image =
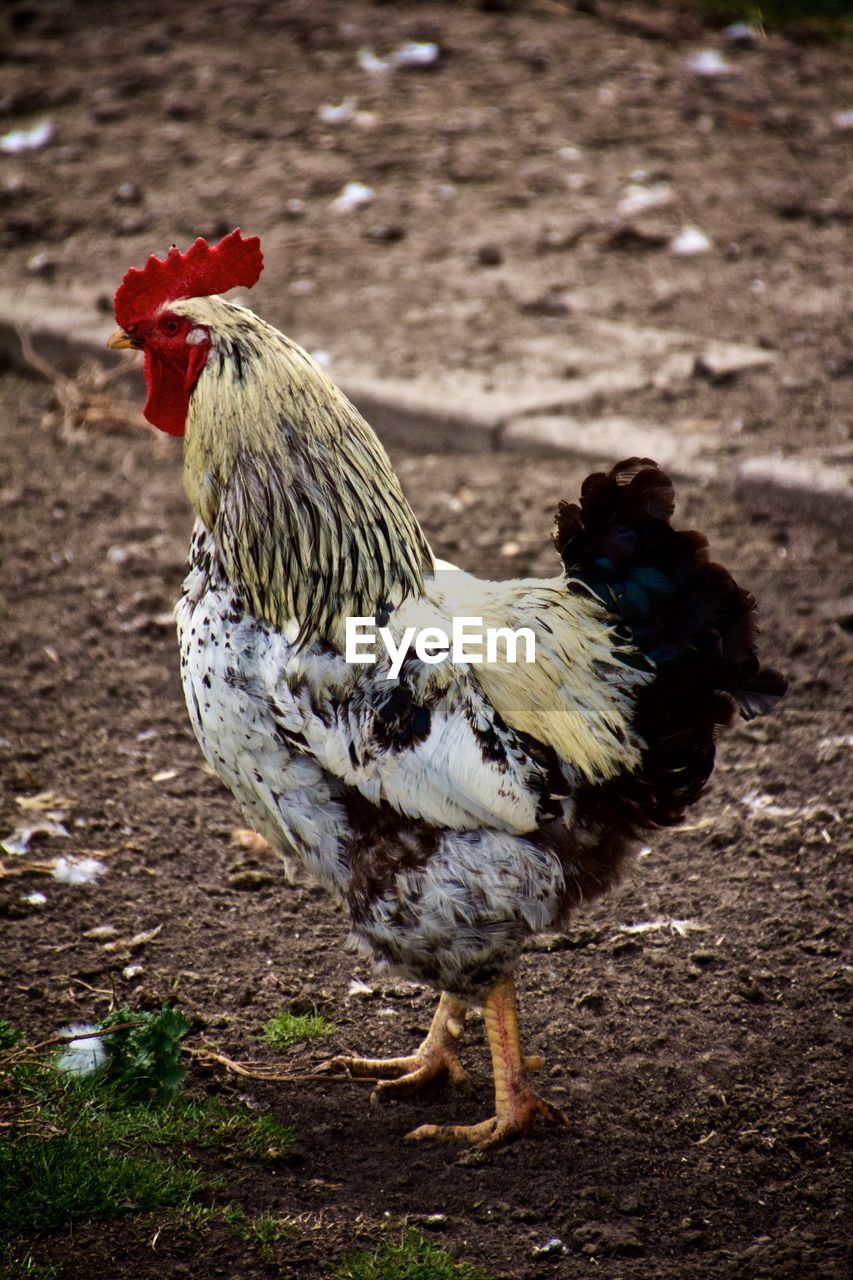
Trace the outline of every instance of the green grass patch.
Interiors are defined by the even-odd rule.
[[[22,1255],[10,1245],[0,1245],[0,1280],[61,1280],[61,1274],[58,1266],[37,1261],[29,1249]]]
[[[39,1063],[29,1062],[0,1070],[0,1109],[9,1119],[0,1151],[0,1237],[60,1229],[79,1217],[102,1217],[188,1203],[205,1186],[205,1177],[180,1154],[165,1162],[154,1148],[163,1117],[155,1110],[138,1107],[126,1110],[114,1090],[85,1077],[70,1077]]]
[[[274,1015],[265,1025],[263,1037],[266,1042],[280,1049],[286,1049],[301,1041],[333,1035],[337,1028],[320,1015],[296,1015],[288,1013]]]
[[[447,1250],[430,1242],[414,1230],[408,1230],[398,1244],[387,1240],[377,1251],[359,1253],[349,1257],[337,1274],[337,1280],[490,1280],[485,1273],[465,1263],[458,1263]]]
[[[199,1204],[198,1195],[216,1189],[218,1180],[202,1157],[207,1152],[230,1164],[277,1161],[294,1151],[293,1132],[273,1117],[216,1098],[188,1099],[178,1093],[183,1076],[179,1045],[187,1025],[173,1009],[142,1016],[123,1009],[101,1025],[124,1028],[103,1036],[102,1064],[85,1074],[61,1069],[62,1051],[47,1060],[25,1050],[8,1049],[0,1055],[0,1239],[64,1229],[79,1218],[105,1218],[171,1206],[180,1210]],[[261,1236],[271,1228],[260,1226]]]
[[[181,1216],[182,1224],[192,1231],[203,1232],[215,1225],[224,1226],[230,1233],[253,1247],[265,1261],[275,1260],[275,1246],[296,1229],[292,1225],[265,1212],[250,1216],[240,1204],[230,1203],[222,1206],[190,1206]]]
[[[269,1114],[258,1114],[241,1105],[228,1105],[215,1097],[199,1101],[180,1100],[156,1111],[141,1107],[128,1110],[119,1118],[128,1138],[137,1137],[156,1146],[184,1147],[209,1152],[225,1152],[238,1159],[253,1161],[275,1161],[290,1155],[296,1147],[293,1131]]]
[[[21,1033],[10,1023],[7,1020],[0,1018],[0,1051],[11,1048],[21,1039]]]
[[[222,1220],[228,1229],[239,1238],[255,1248],[265,1261],[272,1261],[275,1256],[275,1246],[295,1229],[270,1213],[263,1212],[251,1217],[238,1205],[227,1205],[222,1212]]]

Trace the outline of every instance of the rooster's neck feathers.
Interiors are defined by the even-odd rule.
[[[185,432],[184,485],[192,505],[217,542],[230,580],[258,619],[288,631],[296,624],[299,644],[315,638],[339,640],[346,615],[371,616],[423,590],[424,575],[433,569],[430,549],[377,437],[357,411],[304,351],[246,309],[214,297],[184,300],[171,308],[209,329],[211,353],[191,398]]]

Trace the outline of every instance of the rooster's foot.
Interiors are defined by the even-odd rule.
[[[465,1084],[468,1078],[457,1052],[457,1044],[462,1034],[466,1007],[446,993],[443,993],[427,1036],[414,1054],[390,1059],[378,1059],[344,1056],[337,1056],[323,1066],[341,1069],[353,1078],[375,1080],[376,1085],[371,1100],[405,1096],[414,1092],[433,1081],[447,1077],[456,1085]]]
[[[441,1125],[429,1124],[418,1127],[407,1135],[408,1141],[422,1141],[426,1140],[467,1142],[478,1150],[486,1150],[504,1144],[529,1133],[536,1116],[541,1116],[546,1122],[564,1127],[569,1123],[567,1117],[559,1110],[526,1088],[521,1094],[499,1109],[496,1115],[480,1123],[471,1125]]]
[[[484,1016],[492,1057],[495,1091],[495,1115],[486,1121],[473,1125],[423,1125],[408,1134],[412,1141],[430,1140],[467,1142],[479,1150],[488,1149],[529,1133],[536,1115],[553,1124],[565,1127],[569,1122],[560,1111],[534,1093],[527,1081],[528,1073],[542,1065],[541,1059],[525,1057],[521,1049],[518,1030],[514,985],[511,976],[498,982],[489,992],[484,1003]]]

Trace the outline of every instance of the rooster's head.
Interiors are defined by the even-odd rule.
[[[115,296],[115,318],[120,327],[107,343],[111,349],[136,348],[144,352],[147,396],[144,413],[149,422],[169,434],[180,436],[184,433],[190,395],[207,360],[211,344],[209,329],[171,308],[178,300],[219,294],[236,286],[251,287],[257,280],[264,266],[258,237],[243,238],[238,227],[212,248],[200,237],[184,254],[173,246],[163,261],[151,255],[143,269],[128,269]]]

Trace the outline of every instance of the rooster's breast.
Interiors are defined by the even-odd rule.
[[[340,896],[346,892],[348,877],[342,852],[349,825],[333,779],[301,749],[300,711],[284,677],[290,647],[284,637],[252,616],[242,604],[225,576],[211,535],[199,523],[194,532],[190,555],[190,569],[176,611],[183,689],[192,726],[206,760],[237,799],[247,820],[285,860],[295,857],[329,890]]]

